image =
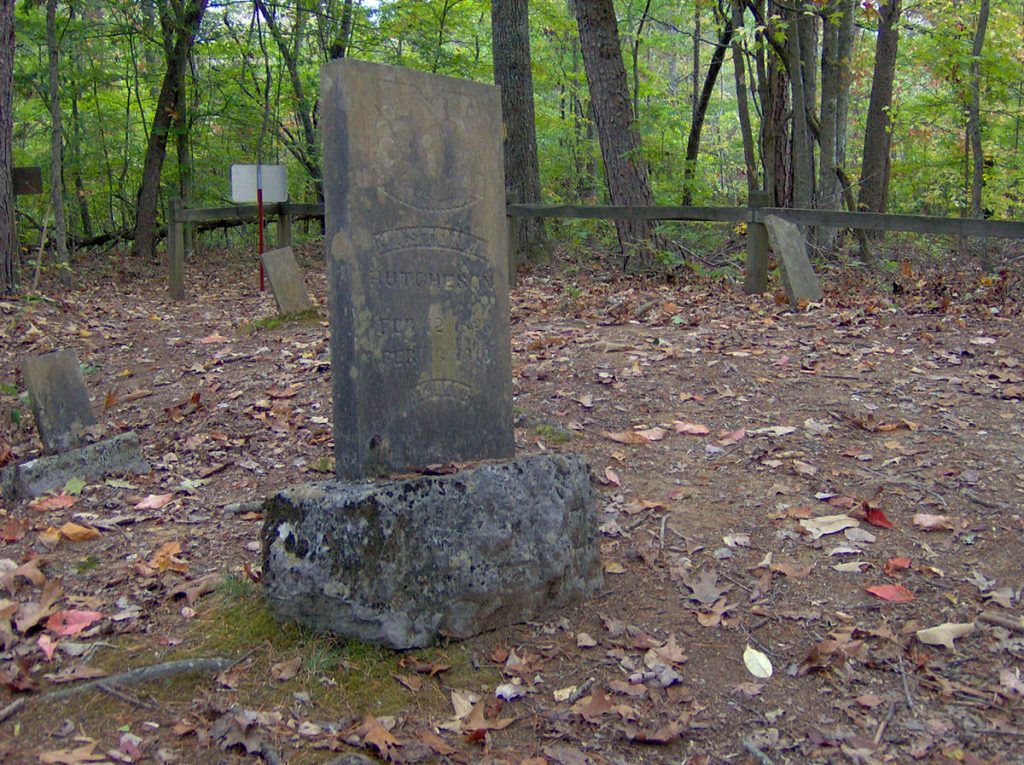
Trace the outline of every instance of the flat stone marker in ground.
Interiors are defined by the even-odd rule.
[[[778,258],[783,285],[791,306],[795,308],[801,301],[812,302],[819,302],[824,298],[818,278],[814,272],[808,257],[805,238],[798,226],[777,216],[767,216],[764,221],[772,249]]]
[[[291,246],[264,252],[261,257],[278,309],[279,314],[285,315],[299,313],[309,310],[312,306],[301,271],[296,261]]]
[[[492,86],[346,58],[324,66],[321,76],[324,180],[328,252],[336,475],[354,479],[455,461],[511,457],[514,451],[511,409],[511,358],[501,111],[498,90]]]
[[[25,358],[22,365],[23,379],[29,395],[36,425],[45,450],[49,452],[63,452],[82,443],[81,433],[84,428],[94,425],[96,421],[92,409],[77,355],[73,349],[64,349],[56,352]]]

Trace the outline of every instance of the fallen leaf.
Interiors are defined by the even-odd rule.
[[[57,648],[57,644],[51,639],[49,635],[43,634],[37,639],[37,645],[48,661],[53,661],[53,656]]]
[[[16,542],[23,539],[30,525],[29,521],[26,519],[8,518],[0,531],[0,540],[7,542]]]
[[[56,611],[56,603],[63,594],[61,579],[50,579],[44,586],[38,603],[32,602],[21,604],[15,619],[15,625],[18,631],[23,634]]]
[[[78,634],[103,617],[102,613],[94,611],[68,610],[61,610],[51,614],[46,623],[46,628],[59,637],[68,637]]]
[[[42,497],[34,500],[27,505],[31,509],[40,512],[47,512],[55,510],[68,508],[76,504],[81,498],[68,494],[62,493],[57,495]]]
[[[902,585],[883,584],[865,588],[866,591],[886,601],[903,603],[913,601],[915,597],[912,592]]]
[[[651,439],[645,436],[641,432],[633,431],[611,432],[605,431],[601,434],[609,439],[620,443],[637,445],[650,443]]]
[[[871,525],[876,527],[890,529],[895,528],[882,509],[870,506],[865,502],[863,506],[865,514],[865,520]]]
[[[158,570],[167,570],[179,573],[184,573],[188,571],[189,567],[188,563],[176,557],[182,550],[180,543],[172,541],[163,544],[153,555],[148,564],[152,568]]]
[[[79,765],[80,763],[103,762],[109,760],[105,754],[95,752],[98,742],[91,742],[73,749],[61,749],[44,752],[39,755],[39,762],[45,765]]]
[[[607,483],[621,488],[621,479],[615,470],[610,467],[607,467],[604,472],[605,480]]]
[[[598,645],[598,641],[587,633],[583,632],[579,632],[576,636],[576,643],[579,648],[591,648]]]
[[[888,560],[885,564],[883,570],[886,575],[893,576],[897,576],[900,571],[906,570],[910,569],[912,562],[910,557],[895,557]]]
[[[593,694],[580,700],[573,708],[574,712],[581,715],[588,722],[596,722],[606,714],[614,709],[614,705],[601,689],[596,689]]]
[[[718,586],[716,572],[708,570],[700,573],[698,578],[684,579],[683,582],[691,591],[689,598],[705,605],[710,605],[716,602],[721,596],[726,594],[731,588],[727,586],[723,587]]]
[[[700,436],[709,434],[710,430],[706,425],[674,420],[673,425],[675,432],[680,434]]]
[[[637,433],[652,442],[662,440],[669,433],[666,429],[659,427],[637,431]]]
[[[940,645],[955,651],[954,640],[969,634],[975,630],[975,623],[951,623],[947,622],[935,627],[919,630],[916,633],[917,638],[923,643],[930,645]]]
[[[747,433],[743,427],[732,431],[720,431],[718,444],[721,446],[727,446],[735,444],[742,440],[746,437]]]
[[[287,661],[277,663],[271,666],[270,673],[272,679],[279,682],[284,682],[295,678],[298,674],[303,664],[303,657],[299,655]]]
[[[823,536],[837,533],[846,529],[859,526],[859,521],[845,514],[821,516],[799,520],[799,525],[811,534],[812,539],[816,540]]]
[[[92,540],[100,537],[101,533],[96,529],[69,522],[60,527],[60,531],[63,536],[72,541],[78,542]]]
[[[187,604],[191,605],[203,596],[212,592],[216,591],[223,581],[223,574],[213,573],[192,582],[187,582],[180,585],[169,591],[167,595],[168,599],[172,599],[184,597]]]
[[[743,656],[744,663],[749,672],[756,677],[763,679],[771,678],[774,669],[768,656],[762,652],[754,648],[748,644],[745,649]]]
[[[65,484],[63,490],[65,494],[70,494],[75,495],[79,494],[84,490],[86,483],[82,478],[74,477],[68,480]]]
[[[955,528],[949,517],[945,515],[938,515],[922,513],[914,514],[912,521],[914,525],[926,531],[951,530]]]
[[[423,680],[419,676],[404,674],[393,674],[392,677],[402,685],[414,693],[420,691],[423,685]]]
[[[463,730],[468,732],[473,731],[502,730],[515,722],[516,718],[500,718],[492,720],[487,720],[485,716],[484,702],[481,699],[474,707],[463,723]]]
[[[39,542],[49,548],[56,546],[61,541],[61,534],[58,528],[51,526],[39,533],[38,538]]]
[[[654,730],[639,728],[633,725],[628,725],[624,727],[623,731],[629,740],[639,743],[659,745],[667,744],[677,739],[682,732],[683,728],[678,722],[672,721]]]
[[[139,510],[148,509],[157,510],[161,509],[169,503],[174,497],[173,493],[158,495],[150,494],[134,506],[134,509]]]
[[[365,746],[374,748],[386,760],[392,760],[395,752],[401,745],[397,739],[387,731],[377,718],[367,715],[363,724],[355,733],[363,742]]]

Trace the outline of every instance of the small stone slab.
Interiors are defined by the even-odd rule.
[[[263,590],[275,617],[398,649],[426,646],[444,637],[465,638],[505,625],[529,620],[597,592],[603,585],[594,497],[586,462],[572,455],[538,455],[492,464],[449,475],[370,483],[325,482],[285,488],[264,503],[265,522],[262,530]]]
[[[36,497],[64,486],[68,480],[76,477],[86,481],[94,481],[113,475],[150,473],[151,467],[142,455],[137,434],[131,431],[101,441],[56,455],[42,457],[14,466],[10,466],[0,471],[0,488],[4,497]]]
[[[64,349],[55,352],[25,358],[22,365],[23,378],[28,391],[37,428],[45,450],[49,452],[61,452],[79,445],[82,441],[80,431],[96,423],[77,356],[73,349]]]
[[[300,313],[309,310],[312,306],[301,271],[296,261],[291,246],[264,252],[261,257],[278,309],[279,314],[286,315]]]
[[[778,216],[767,216],[764,221],[772,249],[778,257],[783,286],[791,307],[795,308],[802,302],[819,302],[824,298],[819,282],[808,257],[805,238],[798,226]]]
[[[507,458],[514,454],[506,219],[500,96],[493,86],[346,58],[325,65],[321,73],[324,187],[328,251],[335,457],[337,477],[351,479],[379,476],[440,463]]]

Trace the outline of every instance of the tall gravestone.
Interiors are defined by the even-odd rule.
[[[340,478],[364,478],[443,462],[510,457],[514,451],[511,411],[511,362],[500,99],[495,87],[345,58],[322,68],[321,100],[329,280],[336,472]]]
[[[31,404],[41,441],[48,452],[62,452],[80,445],[82,430],[96,423],[77,355],[73,349],[64,349],[46,354],[24,358],[22,372],[25,384],[30,396]]]

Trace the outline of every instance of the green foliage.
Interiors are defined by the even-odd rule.
[[[187,113],[196,182],[192,206],[224,205],[230,201],[229,164],[257,160],[287,164],[291,197],[301,202],[318,200],[319,136],[306,137],[303,125],[316,127],[319,69],[342,34],[343,0],[276,0],[267,3],[285,48],[278,47],[267,24],[248,3],[210,4],[197,40],[189,69]],[[76,237],[131,227],[144,154],[165,69],[165,43],[159,19],[122,0],[100,0],[96,3],[63,5],[57,10],[61,50],[60,90],[66,139],[64,155],[68,226]],[[906,7],[902,24],[893,115],[891,210],[942,215],[957,214],[967,206],[964,135],[969,88],[970,49],[979,0],[922,0]],[[619,28],[630,91],[638,101],[637,125],[656,200],[669,205],[682,196],[683,166],[694,88],[702,83],[722,19],[713,2],[653,0],[645,19],[646,0],[617,0]],[[574,19],[565,0],[536,0],[530,3],[532,62],[544,201],[599,204],[605,201],[603,170],[589,107],[589,95]],[[348,52],[352,56],[484,81],[491,81],[490,4],[487,0],[383,0],[372,4],[356,0]],[[984,206],[998,217],[1015,217],[1024,201],[1022,147],[1024,48],[1019,9],[994,2],[981,62],[983,139],[987,161]],[[48,178],[50,127],[44,3],[16,4],[14,159],[17,164],[39,164]],[[707,112],[692,192],[696,204],[740,204],[746,197],[746,188],[730,51]],[[862,7],[851,67],[851,93],[846,170],[857,178],[873,58],[875,15]],[[550,231],[570,252],[597,242],[614,247],[609,225],[590,220],[553,224]],[[47,195],[19,198],[23,236],[40,225],[47,212]],[[181,173],[172,136],[163,175],[164,200],[177,194]],[[766,55],[764,33],[748,14],[738,38],[756,55]],[[693,80],[692,33],[699,16],[703,41],[696,84]],[[787,25],[775,18],[770,32],[783,41]],[[283,50],[295,59],[295,81]],[[673,237],[688,237],[687,227],[676,227]],[[218,235],[237,240],[252,231]],[[755,80],[754,58],[749,59],[748,77]],[[757,108],[752,109],[755,134],[759,129]]]

